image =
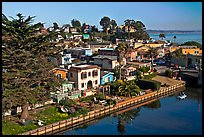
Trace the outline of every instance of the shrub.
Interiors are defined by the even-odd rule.
[[[146,75],[145,74],[144,79],[151,79],[157,75],[157,73],[155,72],[151,73],[153,74]]]
[[[138,79],[137,85],[142,89],[146,89],[144,90],[148,89],[152,89],[153,91],[158,90],[160,89],[161,85],[161,83],[157,81],[153,80],[141,79],[139,81]]]
[[[61,100],[60,100],[59,104],[62,106],[72,106],[76,104],[76,102],[75,102],[71,99],[63,99]]]
[[[168,69],[164,71],[166,72],[164,73],[165,75],[166,76],[170,78],[172,78],[173,74],[172,76],[173,73],[172,70]]]
[[[105,98],[105,94],[104,96],[101,92],[100,94],[97,94],[96,97],[97,100],[104,100]]]

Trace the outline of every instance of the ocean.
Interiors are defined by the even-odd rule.
[[[167,36],[163,39],[168,40],[172,41],[170,42],[174,42],[174,41],[173,37],[176,36],[175,42],[179,44],[182,44],[188,41],[195,41],[201,44],[202,44],[202,32],[197,32],[195,33],[191,32],[193,33],[188,32],[190,33],[165,33],[165,36]],[[160,40],[162,38],[159,38],[159,33],[149,33],[150,37],[156,40]]]

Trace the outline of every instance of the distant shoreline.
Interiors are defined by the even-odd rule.
[[[192,33],[202,33],[202,30],[147,30],[147,33],[153,33],[158,34],[162,33],[171,34],[179,34]]]

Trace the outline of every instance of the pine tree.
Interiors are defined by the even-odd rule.
[[[28,110],[29,105],[33,105],[37,102],[45,102],[49,97],[49,92],[56,92],[56,87],[60,86],[61,80],[57,78],[51,70],[53,69],[51,63],[48,59],[48,57],[56,57],[64,47],[56,46],[55,47],[56,43],[51,43],[53,37],[57,35],[55,32],[51,32],[48,34],[42,34],[38,31],[42,28],[42,23],[32,24],[34,17],[29,16],[26,18],[21,14],[17,14],[17,20],[12,17],[10,21],[3,13],[2,18],[2,65],[3,69],[2,78],[2,85],[3,89],[2,98],[2,103],[3,111],[7,111],[13,107],[21,107],[22,111],[20,120],[25,119],[29,119],[29,115]]]

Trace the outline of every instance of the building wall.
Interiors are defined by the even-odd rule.
[[[62,70],[54,70],[54,72],[57,76],[57,74],[61,74],[61,78],[66,79],[67,72],[66,72]]]
[[[145,46],[149,46],[154,48],[159,47],[160,47],[164,44],[147,44],[149,43],[145,44]]]
[[[92,68],[94,69],[89,69],[78,71],[70,71],[69,74],[69,81],[71,81],[75,82],[76,89],[81,90],[85,90],[87,89],[88,81],[91,81],[92,83],[92,87],[98,87],[100,84],[100,69],[96,68]],[[81,75],[82,72],[87,72],[87,78],[83,78],[82,80]],[[93,76],[92,73],[95,69],[96,70],[98,71],[98,76]],[[70,77],[70,75],[72,72],[73,77]],[[89,76],[88,74],[90,71],[91,75]],[[82,87],[82,83],[84,83],[84,87]],[[94,82],[97,81],[97,83]]]
[[[202,54],[202,50],[201,50],[198,48],[195,48],[191,49],[182,49],[182,53],[185,54],[190,54],[195,55],[196,53],[194,52],[197,52],[197,56],[199,53],[201,55]]]
[[[111,74],[107,74],[109,75],[106,75],[102,77],[101,78],[101,85],[103,85],[108,82],[112,82],[114,80],[114,76]],[[110,81],[108,81],[109,78]]]
[[[201,61],[202,63],[202,56],[190,55],[185,56],[187,55],[185,55],[179,58],[173,56],[171,60],[172,63],[174,64],[178,64],[180,66],[186,67],[187,65],[187,61],[189,57],[192,61],[191,64],[193,65],[197,64],[198,65]]]
[[[74,88],[73,85],[74,84],[68,83],[63,83],[62,85],[63,93],[66,93],[70,91]]]

